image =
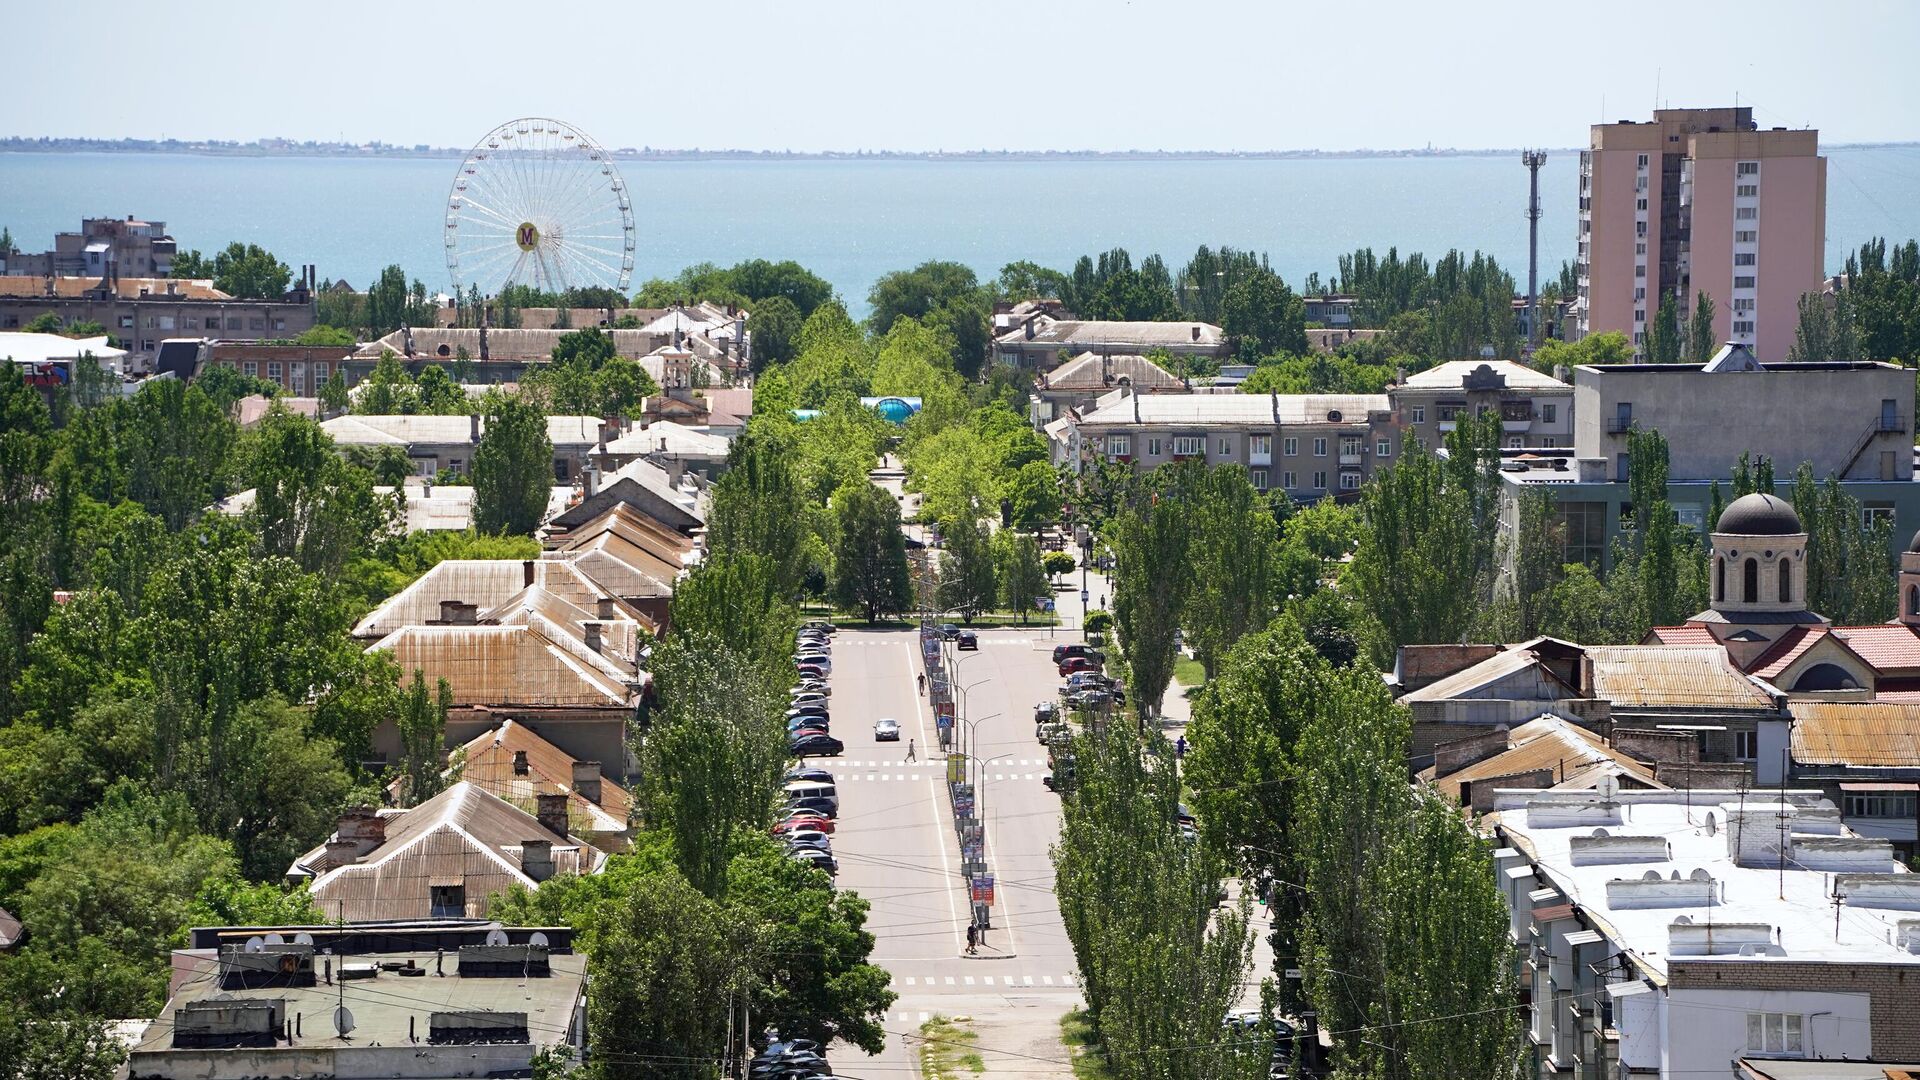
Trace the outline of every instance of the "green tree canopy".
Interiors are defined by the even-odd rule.
[[[494,394],[488,401],[484,428],[472,462],[474,493],[473,521],[479,531],[530,535],[544,519],[554,475],[552,465],[553,449],[548,435],[545,415],[521,395]]]
[[[847,483],[833,497],[835,532],[832,591],[833,600],[841,610],[862,613],[868,623],[908,610],[912,603],[912,591],[898,506],[889,494],[866,482]]]

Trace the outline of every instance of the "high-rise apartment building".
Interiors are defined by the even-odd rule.
[[[1576,335],[1612,330],[1625,332],[1642,352],[1663,296],[1675,295],[1683,318],[1690,315],[1696,293],[1705,292],[1713,301],[1716,339],[1747,344],[1762,362],[1783,360],[1792,343],[1800,296],[1820,287],[1824,277],[1826,160],[1818,154],[1818,131],[1756,128],[1749,107],[1657,110],[1653,122],[1622,122],[1592,126],[1590,148],[1580,155]]]

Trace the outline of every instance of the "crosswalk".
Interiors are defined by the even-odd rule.
[[[907,762],[900,759],[881,761],[862,761],[828,758],[818,759],[819,766],[835,773],[837,778],[841,771],[854,770],[871,771],[877,769],[898,770],[906,766],[918,764],[923,772],[930,770],[942,763],[937,761]],[[1007,760],[993,763],[1013,767],[1038,767],[1048,764],[1043,756],[1033,759]]]
[[[1016,989],[1037,988],[1073,989],[1078,986],[1077,974],[1016,975],[902,976],[897,979],[898,987],[908,989],[962,989],[967,987]]]

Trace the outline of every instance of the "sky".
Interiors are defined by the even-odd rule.
[[[27,3],[9,11],[12,48],[0,135],[244,139],[273,136],[467,147],[500,122],[527,115],[563,118],[609,146],[796,150],[1235,150],[1565,147],[1583,145],[1591,122],[1648,118],[1652,107],[1752,104],[1762,126],[1817,126],[1825,143],[1920,140],[1920,97],[1906,64],[1920,33],[1920,2],[1852,0],[1826,4],[1772,0],[1595,0],[1574,4],[1477,0],[1352,0],[1314,4],[1249,0],[704,0],[700,3],[346,0],[324,3],[108,3]],[[86,42],[110,39],[94,65]]]

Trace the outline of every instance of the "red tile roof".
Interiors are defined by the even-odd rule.
[[[1690,623],[1680,626],[1656,627],[1651,630],[1650,636],[1656,639],[1658,644],[1673,645],[1714,645],[1719,644],[1708,628],[1703,625]]]
[[[1920,636],[1905,624],[1893,623],[1858,626],[1834,627],[1834,633],[1865,661],[1879,672],[1904,669],[1920,670]]]
[[[1771,679],[1780,675],[1830,631],[1824,626],[1795,626],[1782,635],[1766,650],[1749,665],[1748,671],[1763,678]]]

